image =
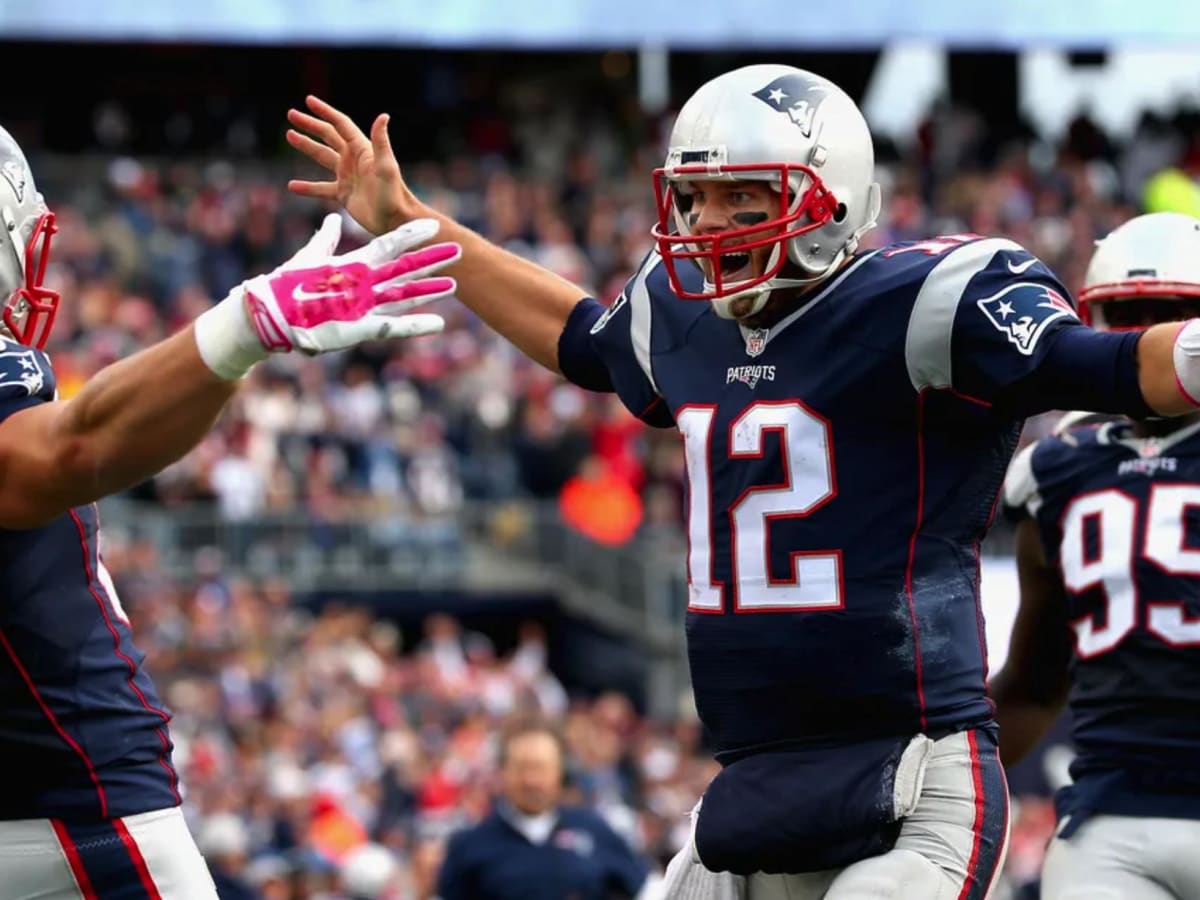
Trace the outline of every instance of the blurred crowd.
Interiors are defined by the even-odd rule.
[[[487,635],[463,629],[450,615],[433,615],[412,635],[354,606],[333,606],[313,615],[299,610],[282,582],[256,584],[211,574],[186,587],[161,576],[150,544],[115,542],[106,547],[106,561],[164,701],[173,712],[172,729],[187,818],[227,900],[430,900],[449,834],[485,816],[498,790],[498,744],[504,722],[533,713],[560,727],[568,753],[566,802],[592,807],[648,861],[654,882],[689,835],[688,813],[716,771],[693,711],[686,707],[671,721],[641,717],[627,697],[613,691],[573,697],[548,667],[547,636],[535,621],[524,624],[512,652],[499,654]],[[1046,796],[1028,796],[1013,806],[1014,835],[1002,898],[1016,900],[1020,886],[1034,881],[1054,817]]]
[[[494,789],[497,726],[514,713],[533,709],[562,724],[570,753],[570,796],[597,809],[659,869],[686,837],[686,815],[714,771],[690,712],[668,722],[642,719],[619,693],[573,698],[547,667],[545,636],[531,623],[513,653],[499,656],[489,640],[440,615],[406,643],[397,626],[350,607],[302,613],[282,583],[250,584],[213,574],[185,587],[162,576],[148,544],[117,542],[105,547],[106,559],[170,708],[188,812],[202,848],[232,897],[430,896],[446,834],[483,813]],[[279,511],[333,522],[384,507],[420,518],[451,519],[471,500],[564,498],[565,520],[586,524],[588,504],[621,492],[623,521],[595,537],[620,543],[646,525],[674,525],[681,514],[682,453],[674,434],[641,427],[612,397],[587,394],[529,363],[458,306],[445,304],[446,334],[323,358],[279,357],[256,369],[219,427],[191,455],[130,495],[160,504],[211,503],[232,523]],[[302,164],[43,158],[34,157],[35,172],[59,219],[50,280],[65,296],[50,350],[65,398],[97,369],[182,326],[247,277],[271,269],[302,244],[325,210],[288,196],[282,185]],[[1077,291],[1094,240],[1134,213],[1185,200],[1200,174],[1200,116],[1147,114],[1131,139],[1118,141],[1081,116],[1059,141],[1019,134],[1000,139],[971,111],[938,106],[907,147],[879,147],[885,212],[868,245],[967,231],[1008,236],[1030,248]],[[570,278],[607,303],[649,247],[653,192],[649,173],[660,157],[660,131],[617,127],[563,105],[466,131],[461,154],[406,163],[407,178],[425,199],[503,245]],[[1034,879],[1053,816],[1045,798],[1029,797],[1016,806],[1008,872],[1013,891]],[[366,237],[348,222],[348,246]]]
[[[497,785],[497,740],[503,722],[533,713],[560,726],[569,752],[567,801],[593,807],[659,871],[687,837],[687,814],[715,771],[693,714],[658,723],[639,716],[628,698],[615,692],[573,698],[547,666],[547,638],[539,623],[525,623],[512,652],[498,655],[492,640],[441,614],[426,618],[420,634],[404,635],[395,625],[356,607],[330,607],[316,615],[301,612],[282,583],[253,584],[212,574],[185,588],[160,576],[151,545],[116,542],[106,546],[106,560],[163,698],[173,713],[172,729],[187,814],[202,850],[224,886],[222,898],[430,897],[448,834],[487,813]]]

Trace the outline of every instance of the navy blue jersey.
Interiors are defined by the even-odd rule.
[[[689,579],[688,645],[695,702],[722,760],[761,746],[945,731],[987,723],[991,717],[978,586],[978,552],[1026,413],[1055,406],[1048,360],[1077,331],[1106,339],[1079,324],[1070,296],[1046,267],[1010,240],[957,236],[894,246],[858,257],[803,306],[768,329],[751,329],[716,315],[709,303],[676,299],[658,255],[651,253],[617,300],[591,324],[589,343],[608,371],[608,381],[575,359],[586,354],[559,343],[564,374],[591,388],[612,386],[631,411],[653,425],[676,425],[684,437],[688,481]],[[1131,362],[1105,365],[1128,381]]]
[[[24,530],[0,530],[0,819],[65,818],[76,820],[115,818],[176,805],[180,802],[167,729],[168,717],[142,664],[143,654],[135,647],[129,626],[98,553],[98,520],[94,506],[77,508],[41,527]],[[55,378],[46,355],[0,339],[0,419],[55,397]]]
[[[1129,809],[1130,802],[1157,793],[1190,797],[1191,814],[1200,817],[1200,650],[1200,425],[1191,425],[1162,438],[1136,438],[1128,422],[1121,421],[1070,430],[1025,449],[1014,461],[1005,489],[1005,504],[1035,518],[1048,560],[1061,570],[1076,647],[1071,662],[1069,699],[1077,756],[1070,770],[1088,807],[1129,814],[1168,814],[1157,801],[1146,809]]]

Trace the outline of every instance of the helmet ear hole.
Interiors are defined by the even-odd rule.
[[[832,219],[834,223],[839,224],[845,221],[848,213],[848,209],[845,203],[841,203],[839,202],[834,210]]]

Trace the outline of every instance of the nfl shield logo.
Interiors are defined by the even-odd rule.
[[[769,333],[769,329],[755,329],[748,332],[745,337],[747,354],[751,357],[755,357],[759,355],[764,351]]]

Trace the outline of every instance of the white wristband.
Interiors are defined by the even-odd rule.
[[[1176,334],[1173,350],[1173,358],[1176,383],[1183,396],[1194,406],[1200,407],[1200,319],[1192,319],[1182,326]]]
[[[250,323],[245,307],[245,288],[240,284],[223,300],[199,316],[194,323],[195,338],[200,355],[208,367],[221,378],[228,380],[240,379],[258,362],[268,356]]]

